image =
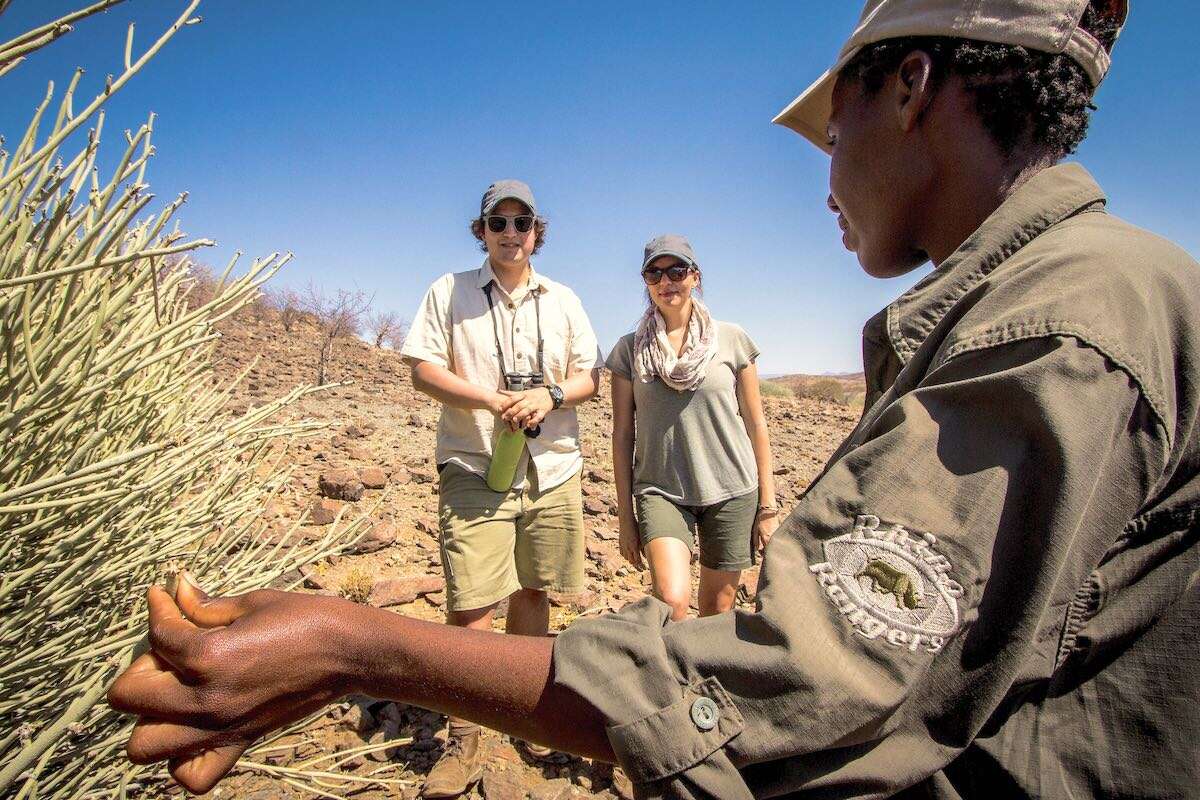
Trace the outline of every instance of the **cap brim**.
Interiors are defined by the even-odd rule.
[[[535,206],[532,206],[528,200],[515,194],[503,194],[495,198],[491,204],[481,208],[481,214],[486,215],[491,213],[497,205],[506,200],[515,200],[527,207],[534,216],[538,216],[538,212]]]
[[[649,263],[658,258],[665,255],[673,256],[680,259],[691,266],[696,266],[695,260],[687,255],[672,249],[661,249],[653,252],[644,259],[642,267],[644,269]]]
[[[828,124],[831,114],[833,92],[839,72],[861,48],[855,48],[840,57],[835,65],[823,74],[791,103],[774,117],[772,122],[788,128],[803,136],[824,152],[831,153],[828,137]]]

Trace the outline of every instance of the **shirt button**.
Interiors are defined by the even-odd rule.
[[[699,730],[708,731],[716,727],[719,717],[719,710],[715,702],[707,697],[699,697],[692,705],[690,711],[691,718]]]

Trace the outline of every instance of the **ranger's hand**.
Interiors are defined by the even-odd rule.
[[[112,708],[139,716],[126,748],[129,758],[139,765],[167,760],[172,777],[186,789],[199,795],[209,791],[234,765],[245,749],[263,734],[301,718],[346,694],[334,641],[345,603],[336,599],[267,590],[232,597],[208,599],[184,574],[179,578],[175,599],[157,585],[148,591],[150,651],[137,659],[116,680],[107,694]]]
[[[553,402],[549,390],[543,386],[512,394],[513,401],[502,415],[502,419],[507,422],[515,429],[532,429],[540,425],[546,414],[553,409]]]

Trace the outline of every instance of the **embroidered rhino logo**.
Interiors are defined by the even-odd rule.
[[[917,590],[911,577],[903,571],[897,569],[882,559],[872,559],[856,577],[869,579],[875,592],[894,595],[898,604],[911,610],[919,607],[923,597]]]

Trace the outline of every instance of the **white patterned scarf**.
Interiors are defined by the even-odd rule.
[[[644,382],[651,382],[656,376],[676,391],[694,391],[703,381],[708,367],[718,348],[716,325],[707,308],[699,299],[692,297],[693,305],[681,354],[677,355],[668,340],[665,321],[656,307],[651,304],[637,326],[634,341],[634,359],[638,377]]]

